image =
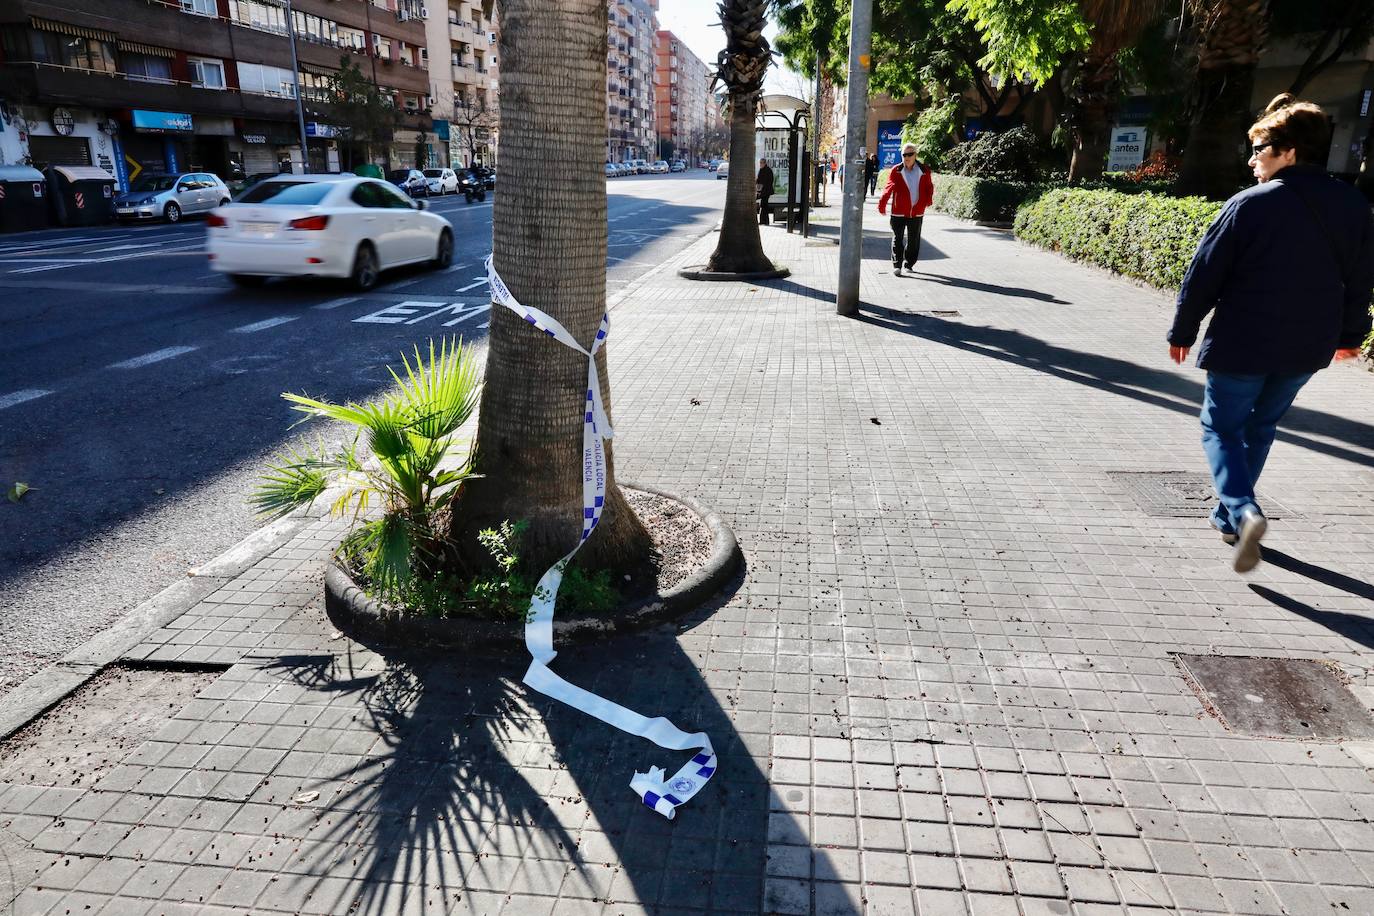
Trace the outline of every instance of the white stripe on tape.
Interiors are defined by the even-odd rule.
[[[532,661],[523,679],[527,685],[625,732],[645,738],[666,749],[698,752],[669,780],[660,767],[650,767],[647,773],[635,773],[629,785],[646,805],[669,819],[709,781],[718,763],[710,739],[705,733],[685,733],[664,717],[649,718],[565,681],[547,666],[555,657],[552,626],[556,597],[566,565],[600,522],[606,495],[606,465],[604,441],[613,435],[602,399],[595,357],[608,335],[609,317],[604,314],[590,351],[581,346],[573,335],[551,316],[518,302],[496,272],[492,255],[485,260],[493,302],[508,307],[536,329],[588,357],[587,395],[583,419],[583,526],[578,544],[542,576],[531,603],[524,636]]]

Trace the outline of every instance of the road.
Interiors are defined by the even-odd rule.
[[[20,480],[32,488],[18,503],[0,502],[0,694],[262,525],[245,503],[265,460],[287,443],[316,440],[324,427],[288,428],[299,418],[279,396],[289,390],[335,400],[364,399],[382,390],[400,352],[438,334],[460,334],[470,341],[484,341],[488,305],[482,261],[490,250],[492,203],[466,205],[460,196],[433,200],[433,209],[453,222],[457,244],[452,267],[444,271],[409,269],[386,274],[376,290],[360,295],[333,281],[275,281],[262,289],[238,290],[206,266],[203,221],[148,226],[79,228],[0,236],[0,490]],[[616,291],[717,224],[725,186],[706,171],[682,175],[624,177],[608,183],[608,294]]]

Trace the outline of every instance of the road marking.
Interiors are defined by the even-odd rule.
[[[484,285],[488,282],[487,277],[483,276],[484,277],[475,278],[477,282],[473,282],[468,285],[454,291],[460,293]]]
[[[312,306],[316,310],[332,310],[354,302],[358,301],[358,297],[346,297]]]
[[[105,254],[120,251],[125,251],[158,247],[162,247],[162,243],[143,243],[141,244],[127,244],[101,248],[93,250],[90,254]]]
[[[441,303],[426,301],[407,300],[388,307],[373,313],[353,319],[354,323],[405,324],[413,324],[450,315],[454,316],[451,320],[444,322],[443,327],[451,327],[465,322],[476,316],[489,312],[491,303],[465,303],[461,302]]]
[[[290,322],[298,319],[299,316],[279,316],[231,329],[235,333],[253,333],[264,330]]]
[[[107,368],[116,369],[134,369],[172,358],[194,351],[199,348],[193,346],[176,346],[162,349],[123,361],[112,364]]]
[[[4,409],[22,403],[54,393],[52,390],[38,389],[28,389],[12,393],[4,396],[0,396],[0,409]]]

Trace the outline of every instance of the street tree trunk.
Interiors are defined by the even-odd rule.
[[[746,98],[733,98],[731,104],[729,175],[727,181],[727,194],[717,247],[707,264],[708,271],[732,273],[747,273],[769,271],[775,269],[763,250],[758,223],[756,197],[756,125],[757,100],[753,96]]]
[[[1115,115],[1112,92],[1117,73],[1114,61],[1094,61],[1090,60],[1080,75],[1070,97],[1070,124],[1073,147],[1068,179],[1072,185],[1100,178],[1104,173],[1110,144],[1111,126]]]
[[[549,313],[590,350],[606,305],[607,210],[604,171],[607,0],[501,0],[500,11],[501,84],[499,158],[505,179],[493,205],[494,266],[521,304]],[[582,439],[587,373],[587,357],[549,338],[500,305],[492,306],[487,364],[475,448],[476,471],[483,476],[464,485],[450,525],[451,544],[465,565],[487,560],[475,534],[504,520],[530,522],[521,557],[540,570],[577,544],[582,524]],[[626,569],[645,563],[652,549],[647,534],[615,484],[613,453],[607,442],[607,503],[598,528],[577,559],[588,566]],[[604,346],[597,357],[604,401],[609,416],[611,401]],[[607,343],[615,347],[614,327]]]

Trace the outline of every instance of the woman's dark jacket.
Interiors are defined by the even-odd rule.
[[[1371,329],[1371,288],[1374,284],[1374,229],[1369,202],[1356,190],[1313,165],[1295,165],[1280,170],[1270,181],[1251,187],[1228,200],[1198,247],[1179,292],[1175,318],[1167,339],[1174,346],[1192,347],[1205,314],[1216,309],[1197,356],[1198,367],[1229,374],[1310,373],[1328,366],[1336,349],[1358,347]]]

